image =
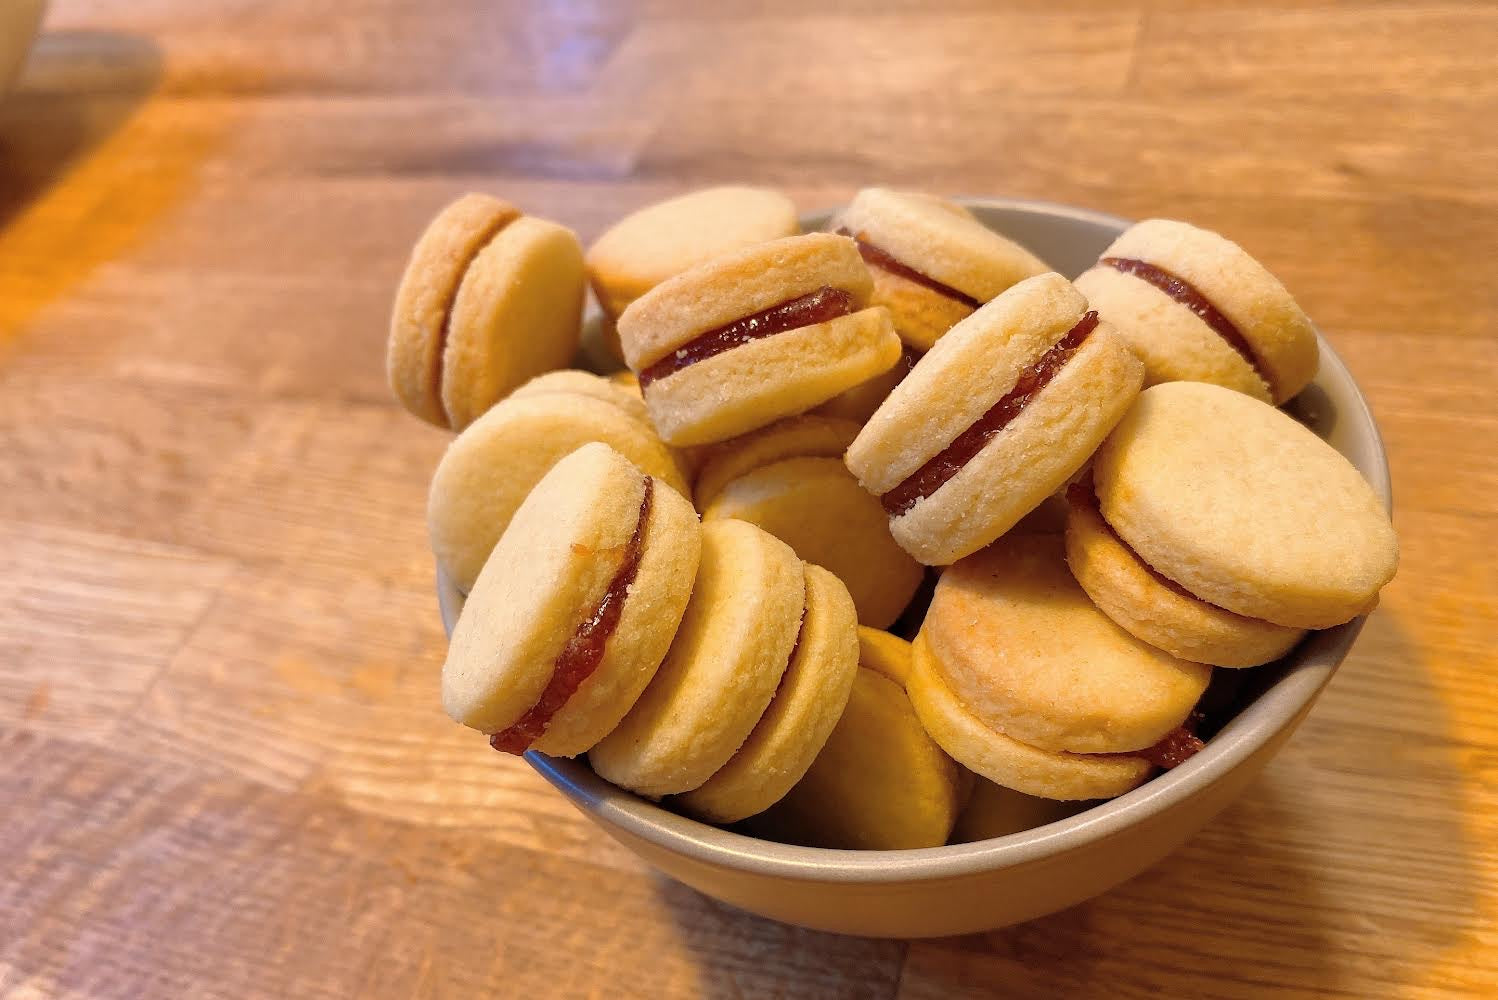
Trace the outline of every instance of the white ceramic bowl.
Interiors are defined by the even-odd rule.
[[[969,933],[1031,919],[1080,902],[1125,881],[1170,853],[1236,797],[1290,737],[1353,644],[1363,624],[1363,619],[1314,634],[1280,663],[1254,669],[1235,716],[1191,760],[1118,798],[1040,828],[975,843],[906,851],[840,851],[785,845],[715,828],[670,811],[602,781],[583,762],[526,754],[531,765],[610,835],[663,872],[713,897],[764,916],[817,929],[864,935],[906,937]],[[1053,204],[1003,199],[962,199],[987,225],[1023,243],[1066,275],[1077,276],[1128,223],[1124,219]],[[1389,504],[1391,483],[1379,433],[1365,401],[1342,361],[1322,339],[1319,375],[1290,407],[1353,463]],[[443,621],[450,632],[463,599],[449,581],[438,578]],[[803,219],[807,229],[822,227],[826,214]]]
[[[47,0],[0,0],[0,97],[4,96],[11,88],[19,77],[33,42],[37,36]]]

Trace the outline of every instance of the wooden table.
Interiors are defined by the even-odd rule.
[[[1498,11],[1486,6],[1115,3],[934,3],[902,16],[865,1],[765,0],[727,16],[686,0],[401,3],[396,0],[59,0],[22,90],[0,107],[0,998],[569,996],[1263,996],[1493,996],[1498,989],[1498,376]],[[1284,278],[1358,375],[1382,424],[1394,470],[1404,566],[1362,639],[1303,731],[1248,794],[1176,856],[1107,896],[1033,924],[978,937],[910,943],[837,938],[751,918],[660,879],[599,833],[523,765],[494,754],[440,713],[435,680],[444,651],[423,527],[425,482],[445,439],[392,404],[381,371],[387,305],[410,242],[436,207],[464,189],[492,190],[592,236],[629,208],[694,186],[739,179],[784,186],[806,208],[836,203],[864,183],[1048,198],[1133,216],[1179,215],[1239,238]]]

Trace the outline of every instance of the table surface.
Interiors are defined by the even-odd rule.
[[[23,87],[0,108],[0,997],[857,996],[1262,996],[1492,996],[1498,989],[1498,457],[1498,73],[1498,10],[1480,5],[1121,2],[941,3],[897,15],[868,0],[710,5],[662,0],[414,4],[387,0],[83,0],[55,3]],[[1300,734],[1244,797],[1170,860],[1102,898],[1022,927],[954,940],[870,941],[803,931],[742,914],[653,875],[517,762],[502,758],[440,713],[435,686],[444,649],[423,525],[425,481],[446,439],[393,405],[382,372],[387,306],[410,243],[436,207],[463,190],[491,190],[591,236],[637,204],[731,179],[782,185],[805,209],[837,203],[863,183],[1056,199],[1123,215],[1180,215],[1238,238],[1282,277],[1352,367],[1381,422],[1392,463],[1404,564],[1356,648]]]

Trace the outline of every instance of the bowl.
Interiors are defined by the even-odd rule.
[[[33,42],[37,35],[46,5],[46,0],[0,0],[0,97],[4,96],[11,88],[19,77]]]
[[[753,913],[814,929],[879,937],[919,937],[970,933],[1030,920],[1096,896],[1166,857],[1239,795],[1290,737],[1346,655],[1364,623],[1362,618],[1312,635],[1280,662],[1253,669],[1236,713],[1196,756],[1129,793],[1043,827],[979,842],[905,851],[830,850],[781,844],[706,825],[612,786],[594,774],[584,762],[526,753],[527,762],[607,833],[659,870],[705,894]],[[1076,276],[1130,223],[1117,217],[1055,204],[1009,199],[959,198],[987,225],[1031,248],[1065,275]],[[1377,426],[1360,391],[1342,361],[1319,335],[1320,373],[1289,408],[1353,463],[1389,505],[1389,473]],[[439,573],[438,592],[444,623],[450,632],[463,603],[461,593]],[[808,229],[825,226],[827,213],[802,219]]]

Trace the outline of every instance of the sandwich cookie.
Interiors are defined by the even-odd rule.
[[[754,730],[770,704],[793,656],[806,608],[805,570],[789,546],[751,524],[717,520],[702,527],[702,556],[689,605],[670,650],[650,686],[628,712],[621,724],[588,754],[595,772],[617,785],[654,798],[697,789],[728,763]]]
[[[460,431],[520,383],[537,374],[566,365],[578,349],[585,282],[581,248],[573,232],[557,224],[522,214],[515,206],[485,195],[467,194],[448,206],[432,221],[415,246],[397,292],[391,321],[386,370],[393,392],[410,412],[436,425]]]
[[[822,567],[804,564],[806,604],[794,649],[767,710],[729,761],[700,786],[677,797],[677,804],[685,811],[710,822],[731,823],[764,811],[782,798],[801,779],[823,748],[847,705],[860,657],[853,601],[841,581]]]
[[[429,493],[427,513],[429,541],[440,568],[465,592],[472,589],[486,559],[529,492],[559,460],[589,441],[604,442],[651,475],[659,476],[672,490],[689,496],[685,473],[673,451],[661,442],[645,418],[642,402],[628,391],[601,378],[576,370],[543,374],[515,391],[452,440],[435,470]]]
[[[794,204],[782,193],[760,187],[722,186],[695,191],[643,207],[617,222],[588,248],[585,259],[588,275],[604,313],[616,320],[629,304],[668,278],[718,256],[753,245],[798,234],[801,230]]]
[[[1098,604],[1122,626],[1159,647],[1213,651],[1216,661],[1243,665],[1275,658],[1296,641],[1300,630],[1332,627],[1369,611],[1398,566],[1398,542],[1386,511],[1371,487],[1343,456],[1290,416],[1248,396],[1211,384],[1179,382],[1155,386],[1145,391],[1099,451],[1093,466],[1097,519],[1089,496],[1081,495],[1070,524],[1072,571]]]
[[[868,421],[845,455],[846,465],[888,513],[892,535],[915,559],[928,565],[946,565],[991,543],[1058,489],[1080,469],[1139,392],[1144,369],[1125,344],[1062,276],[1053,273],[1023,280],[958,324],[921,360]]]
[[[557,462],[521,505],[479,576],[454,629],[442,675],[443,705],[453,719],[489,735],[495,749],[518,755],[529,749],[563,757],[584,753],[612,730],[646,687],[667,651],[688,603],[701,545],[699,524],[689,503],[663,482],[645,474],[608,446],[593,442]]]
[[[755,524],[789,544],[801,558],[832,571],[850,590],[860,623],[881,628],[889,626],[907,606],[924,576],[923,568],[895,543],[880,503],[861,488],[839,457],[858,432],[856,423],[805,415],[790,418],[718,446],[698,474],[698,494],[704,521],[732,518]]]
[[[1142,783],[1154,765],[1173,766],[1201,745],[1183,728],[1210,679],[1211,667],[1175,658],[1134,638],[1098,611],[1067,570],[1060,536],[1040,534],[1008,537],[944,571],[916,642],[908,693],[928,731],[956,760],[997,784],[1037,797],[1069,800],[1113,797]]]
[[[838,233],[854,238],[873,275],[873,302],[888,308],[901,339],[916,352],[928,351],[952,326],[1020,280],[1052,270],[1026,249],[986,227],[966,209],[956,203],[929,195],[870,188],[862,189],[832,225]]]
[[[1177,657],[1224,667],[1248,667],[1276,660],[1290,650],[1305,635],[1305,629],[1281,626],[1233,613],[1201,600],[1155,571],[1122,542],[1100,515],[1091,480],[1069,487],[1066,538],[1067,561],[1076,579],[1103,612],[1133,635]]]
[[[1114,324],[1146,366],[1148,384],[1176,381],[1198,381],[1221,385],[1277,405],[1291,399],[1312,380],[1318,368],[1319,350],[1313,325],[1286,289],[1266,268],[1230,239],[1183,222],[1155,219],[1132,225],[1106,249],[1097,264],[1075,280],[1076,284],[1102,319]]]
[[[945,843],[972,786],[972,775],[952,761],[924,730],[905,693],[903,684],[910,671],[911,647],[904,639],[862,626],[858,629],[859,665],[846,708],[823,749],[804,776],[778,803],[749,822],[753,833],[772,839],[811,846],[846,849],[891,850],[936,847]]]
[[[651,417],[664,440],[679,447],[721,441],[809,409],[896,365],[901,350],[885,309],[868,307],[872,281],[852,239],[812,232],[727,253],[664,281],[630,305],[618,320],[625,359],[638,377]]]

